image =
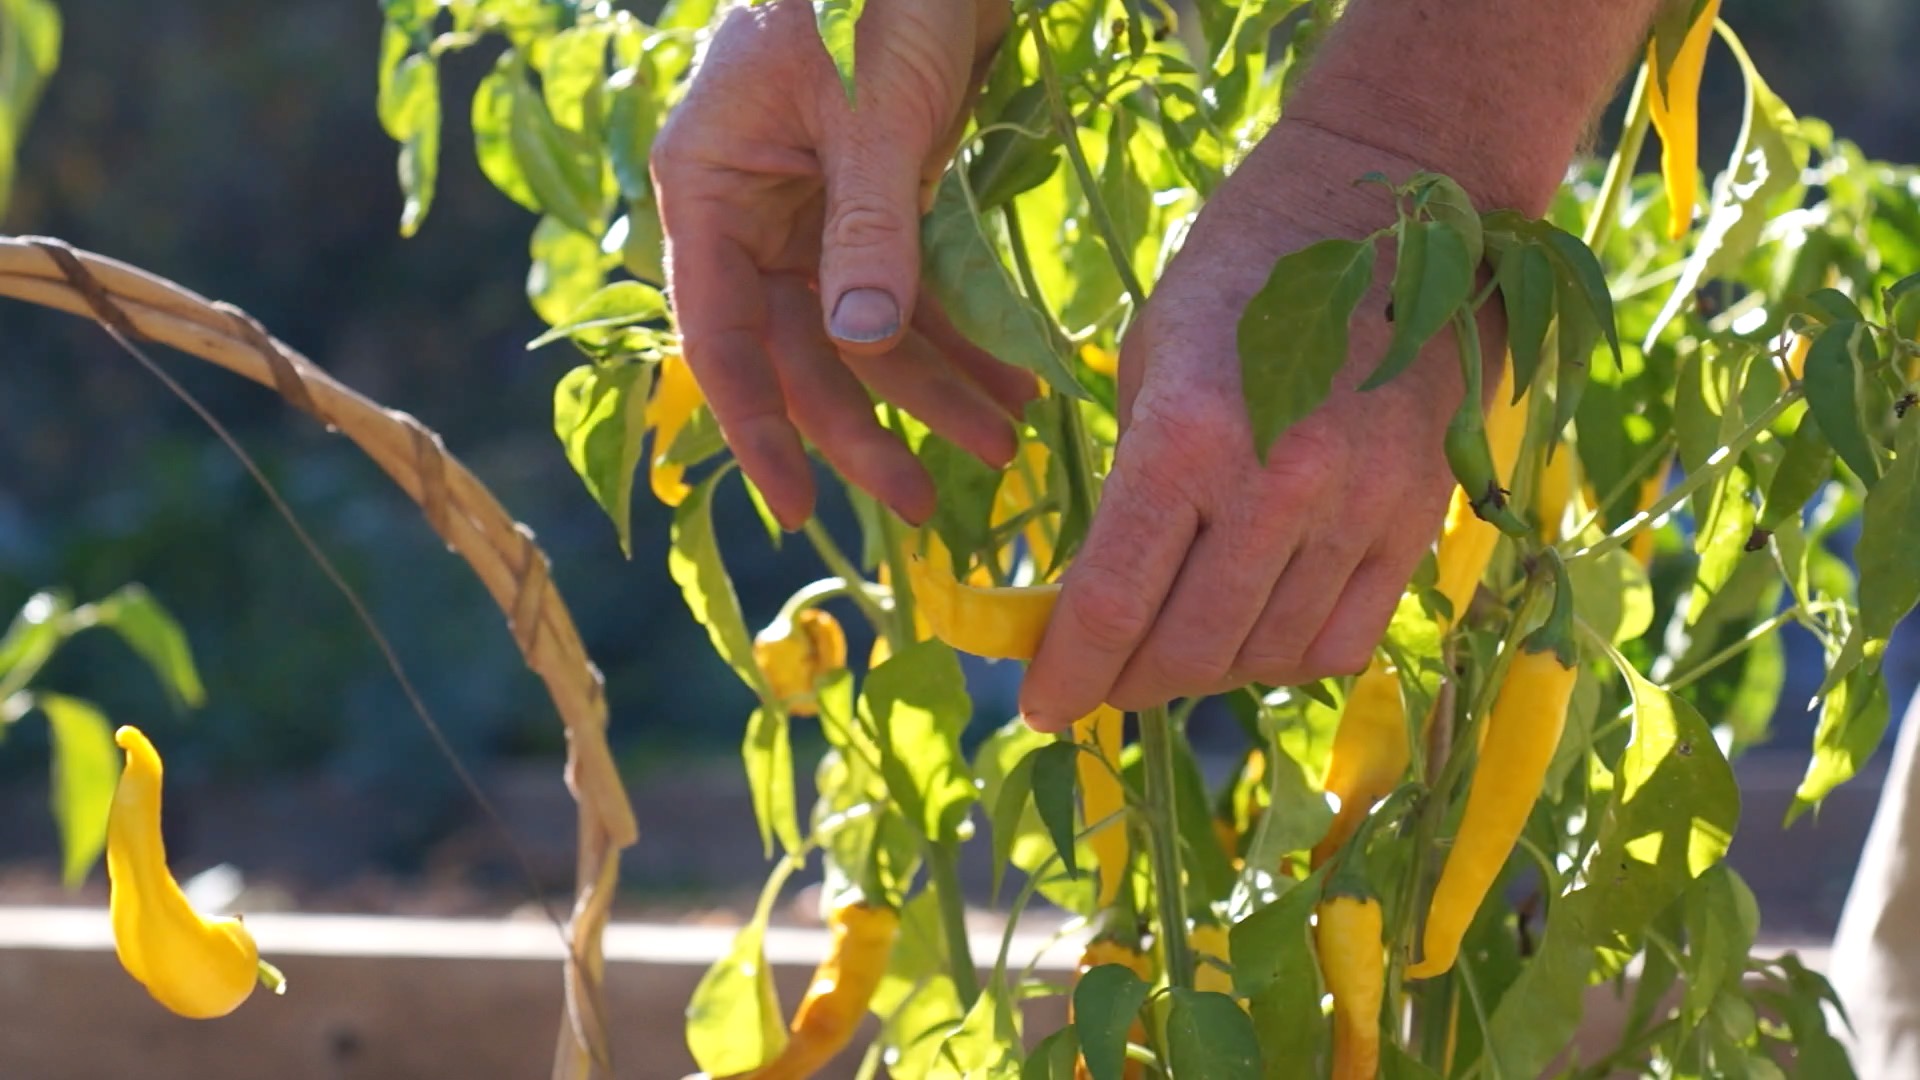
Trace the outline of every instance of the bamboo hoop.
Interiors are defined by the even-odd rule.
[[[230,303],[212,301],[154,274],[46,237],[0,237],[0,295],[91,319],[132,339],[155,341],[224,368],[269,388],[364,451],[421,509],[430,527],[472,568],[502,611],[525,662],[542,680],[567,732],[565,779],[579,809],[576,890],[567,928],[565,1006],[552,1074],[555,1080],[589,1080],[610,1070],[604,1007],[602,936],[610,915],[620,852],[638,839],[637,823],[606,741],[608,713],[602,676],[587,656],[569,611],[550,578],[548,559],[527,527],[514,519],[474,475],[447,451],[440,437],[406,412],[384,408],[340,383],[265,330],[258,321]]]

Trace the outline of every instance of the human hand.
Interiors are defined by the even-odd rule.
[[[999,468],[1018,447],[1012,421],[1037,390],[1030,374],[1002,364],[961,337],[929,297],[919,297],[919,219],[964,127],[964,105],[1009,16],[1003,0],[896,0],[868,6],[858,26],[857,109],[850,109],[836,69],[817,35],[810,3],[776,0],[732,12],[713,38],[689,91],[655,141],[651,165],[667,246],[667,270],[684,352],[729,445],[781,524],[796,529],[813,512],[814,488],[803,436],[847,479],[916,524],[932,514],[933,482],[907,447],[878,423],[867,389],[903,408],[955,444]]]
[[[1123,346],[1118,397],[1123,433],[1091,532],[1069,569],[1051,623],[1022,689],[1022,711],[1036,728],[1059,730],[1103,701],[1132,710],[1254,682],[1288,686],[1364,668],[1416,566],[1438,531],[1452,481],[1442,450],[1444,431],[1465,390],[1451,332],[1436,337],[1403,375],[1374,391],[1359,392],[1392,336],[1385,312],[1391,249],[1352,322],[1349,357],[1325,402],[1276,441],[1264,467],[1256,457],[1242,392],[1235,336],[1240,314],[1280,256],[1327,237],[1358,238],[1394,220],[1392,203],[1379,186],[1350,183],[1372,169],[1400,182],[1420,167],[1317,127],[1284,123],[1208,203]],[[1497,363],[1505,333],[1492,308],[1482,316],[1482,341]]]

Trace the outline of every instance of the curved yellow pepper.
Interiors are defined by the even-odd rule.
[[[995,496],[991,525],[996,528],[1026,512],[1038,502],[1040,493],[1037,486],[1047,478],[1050,459],[1049,450],[1043,442],[1029,442],[1022,447],[1021,455],[1006,471]],[[1034,563],[1036,578],[1051,567],[1056,547],[1057,524],[1049,519],[1053,515],[1037,515],[1026,523],[1022,530]],[[977,578],[970,576],[970,583],[987,584]]]
[[[249,997],[261,974],[257,945],[238,917],[208,919],[193,910],[167,867],[160,824],[163,766],[157,751],[139,730],[125,725],[117,730],[114,741],[126,752],[126,764],[111,803],[107,839],[107,864],[110,882],[110,913],[117,954],[125,970],[145,987],[158,1002],[179,1015],[194,1019],[213,1019],[232,1012]]]
[[[1513,849],[1534,806],[1561,735],[1578,671],[1554,651],[1523,651],[1516,656],[1493,707],[1461,822],[1432,896],[1423,937],[1423,958],[1406,970],[1409,978],[1431,978],[1451,969],[1468,926]]]
[[[1037,651],[1061,589],[1058,584],[1024,587],[985,587],[960,583],[952,573],[949,553],[937,535],[928,532],[920,553],[910,555],[908,569],[918,614],[922,613],[932,634],[955,649],[985,658],[1031,660]]]
[[[1635,512],[1640,513],[1651,507],[1664,492],[1673,462],[1673,458],[1670,454],[1655,473],[1643,482]],[[1650,526],[1631,537],[1628,549],[1631,555],[1643,568],[1649,566],[1654,553],[1656,530]]]
[[[649,482],[653,493],[665,506],[678,506],[692,490],[683,480],[685,469],[683,465],[668,462],[667,457],[675,440],[705,399],[689,366],[681,355],[674,353],[659,363],[656,386],[643,414],[643,422],[655,432],[650,454]]]
[[[1405,711],[1396,670],[1376,659],[1356,680],[1344,705],[1335,736],[1323,791],[1338,797],[1340,804],[1329,830],[1311,852],[1311,865],[1318,868],[1339,850],[1366,817],[1374,803],[1388,794],[1406,772],[1410,759]]]
[[[815,608],[805,608],[790,620],[777,620],[761,630],[754,639],[753,654],[756,663],[767,678],[775,695],[792,716],[812,716],[818,712],[814,691],[815,683],[825,675],[845,667],[847,655],[845,635],[838,621],[828,612]]]
[[[1331,895],[1317,907],[1314,937],[1321,970],[1334,1004],[1334,1031],[1330,1080],[1373,1080],[1378,1075],[1380,1059],[1380,1014],[1385,986],[1382,907],[1374,897],[1359,895]]]
[[[854,902],[836,909],[830,917],[831,943],[828,954],[815,969],[812,981],[790,1024],[792,1036],[780,1055],[749,1075],[748,1080],[803,1080],[816,1074],[848,1045],[868,1011],[872,997],[886,973],[899,928],[899,914],[881,903]]]
[[[1677,240],[1685,236],[1690,227],[1696,200],[1698,165],[1698,96],[1706,56],[1721,0],[1708,0],[1689,28],[1669,70],[1664,92],[1658,74],[1656,44],[1650,40],[1647,53],[1649,102],[1652,123],[1661,138],[1661,168],[1669,209],[1669,238]]]
[[[1090,829],[1125,809],[1125,793],[1116,771],[1120,768],[1124,714],[1105,704],[1073,725],[1074,741],[1098,751],[1101,761],[1089,753],[1077,753],[1075,757],[1084,826]],[[1098,878],[1098,906],[1104,909],[1116,900],[1127,871],[1130,851],[1126,821],[1122,817],[1089,836],[1086,841],[1094,854]]]

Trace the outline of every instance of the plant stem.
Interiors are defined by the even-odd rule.
[[[957,853],[954,843],[937,841],[929,844],[926,857],[932,886],[938,899],[943,930],[948,945],[950,974],[963,1008],[970,1009],[979,995],[978,973],[971,955],[970,943],[965,920],[965,910],[957,867]]]
[[[1138,713],[1145,770],[1148,853],[1154,879],[1156,907],[1162,949],[1170,986],[1189,989],[1193,987],[1194,963],[1186,934],[1183,875],[1179,855],[1172,723],[1166,706],[1157,706]]]
[[[1592,214],[1581,237],[1589,248],[1597,249],[1603,246],[1615,222],[1619,200],[1629,183],[1642,148],[1651,117],[1651,102],[1648,87],[1650,71],[1647,65],[1643,63],[1630,97],[1620,140],[1610,161]]]
[[[1796,385],[1789,388],[1744,429],[1714,453],[1703,468],[1689,472],[1683,480],[1653,504],[1593,545],[1567,556],[1567,561],[1597,557],[1623,546],[1635,534],[1672,510],[1693,493],[1722,474],[1726,465],[1736,460],[1753,441],[1770,428],[1774,420],[1804,396],[1803,387]]]
[[[1099,193],[1097,185],[1078,139],[1078,127],[1068,110],[1045,31],[1037,8],[1029,20],[1054,126],[1077,177],[1097,228],[1108,249],[1111,260],[1137,312],[1144,309],[1147,294],[1132,265],[1130,255],[1121,243],[1117,228]]]
[[[803,532],[829,570],[847,583],[850,597],[871,622],[876,631],[884,633],[891,623],[886,609],[862,587],[865,582],[857,567],[849,560],[816,517],[804,522]]]

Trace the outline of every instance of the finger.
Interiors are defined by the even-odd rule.
[[[1410,576],[1410,568],[1398,565],[1398,561],[1374,555],[1367,558],[1355,571],[1315,640],[1310,644],[1302,660],[1299,682],[1337,675],[1356,674],[1364,670],[1383,635]]]
[[[820,327],[816,300],[805,280],[783,274],[768,279],[768,343],[793,423],[840,474],[917,526],[933,514],[936,495],[930,477],[906,445],[879,424],[867,392],[841,361]]]
[[[668,237],[667,270],[685,358],[699,383],[723,435],[745,473],[761,491],[778,521],[788,529],[798,529],[812,513],[814,484],[805,449],[787,415],[781,384],[762,344],[766,321],[765,293],[760,274],[747,252],[731,239],[703,207],[662,198],[663,229]]]
[[[1187,556],[1163,608],[1144,641],[1127,662],[1107,699],[1115,707],[1131,710],[1147,707],[1179,696],[1206,692],[1230,672],[1248,635],[1262,615],[1263,603],[1283,575],[1284,557],[1297,540],[1291,529],[1280,535],[1248,525],[1209,525],[1203,528]]]
[[[896,404],[926,423],[933,431],[996,468],[1005,466],[1017,451],[1017,436],[1006,412],[977,384],[959,374],[924,336],[910,331],[895,349],[882,356],[843,355],[844,364],[879,396]]]
[[[930,147],[930,135],[910,132],[911,125],[892,121],[877,104],[873,115],[848,121],[822,161],[825,169],[825,209],[819,282],[828,333],[844,353],[880,355],[897,347],[914,312],[920,266],[918,184],[921,162]]]
[[[1354,545],[1308,542],[1282,571],[1253,627],[1241,645],[1228,681],[1236,686],[1253,680],[1272,685],[1295,685],[1309,680],[1300,677],[1302,661],[1328,618],[1365,552]]]
[[[1198,526],[1198,515],[1186,492],[1173,479],[1157,473],[1152,450],[1138,439],[1124,443],[1083,549],[1064,576],[1064,588],[1021,692],[1021,713],[1037,731],[1060,731],[1107,699],[1116,678],[1153,623],[1185,557]]]
[[[937,348],[943,352],[956,369],[976,383],[1016,419],[1023,417],[1026,404],[1038,396],[1038,381],[1031,372],[1000,361],[990,353],[976,345],[954,326],[940,304],[931,296],[922,296],[915,309],[914,326]]]

